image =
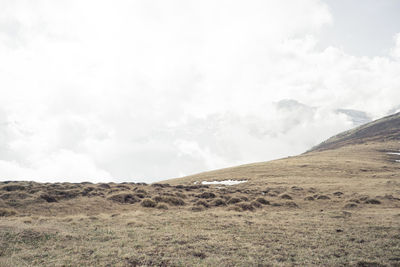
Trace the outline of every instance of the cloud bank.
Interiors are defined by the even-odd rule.
[[[150,182],[233,165],[273,159],[301,153],[332,135],[355,126],[358,120],[351,115],[366,112],[362,118],[379,118],[399,106],[400,95],[400,44],[398,34],[387,57],[359,57],[350,55],[335,47],[318,47],[319,31],[334,21],[327,5],[318,0],[280,1],[79,1],[56,2],[52,1],[6,1],[0,2],[0,154],[0,180],[75,181],[141,181]]]

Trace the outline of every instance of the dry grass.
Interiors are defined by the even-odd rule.
[[[10,183],[0,183],[0,235],[0,266],[205,266],[310,266],[314,265],[335,266],[400,266],[400,166],[387,151],[400,150],[399,142],[385,142],[350,146],[328,151],[314,152],[295,157],[264,163],[253,164],[206,173],[153,185],[135,184],[41,184],[28,182]],[[198,186],[193,182],[216,179],[248,179],[247,183],[231,186]]]

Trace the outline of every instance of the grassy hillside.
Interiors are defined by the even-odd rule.
[[[269,162],[251,164],[204,173],[151,185],[130,183],[118,184],[63,183],[55,184],[42,184],[30,182],[0,182],[0,266],[233,266],[349,266],[400,266],[400,163],[396,162],[400,156],[387,153],[400,151],[398,135],[400,131],[396,115],[343,134],[302,155]],[[248,180],[238,185],[201,185],[203,181],[229,180]]]

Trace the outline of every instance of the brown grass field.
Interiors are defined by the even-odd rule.
[[[400,156],[387,153],[400,151],[399,127],[396,132],[393,127],[400,119],[396,117],[376,122],[369,128],[360,128],[329,140],[308,153],[274,161],[246,165],[209,172],[150,185],[130,183],[116,184],[65,183],[45,184],[30,182],[0,182],[0,266],[400,266],[400,161]],[[201,181],[228,180],[248,180],[239,185],[201,185]],[[391,131],[379,131],[382,127]]]

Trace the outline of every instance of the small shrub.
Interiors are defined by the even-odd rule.
[[[257,202],[264,205],[268,205],[271,203],[269,201],[261,197],[260,197],[256,199]]]
[[[317,197],[317,199],[322,200],[328,200],[331,198],[325,195],[321,195]]]
[[[309,201],[314,201],[315,200],[314,197],[310,196],[306,197],[305,196],[304,200]]]
[[[157,202],[154,201],[150,199],[144,199],[143,201],[142,199],[141,206],[146,207],[152,208],[157,206]]]
[[[260,208],[262,206],[261,203],[260,203],[257,201],[253,201],[252,200],[251,205],[256,208]]]

